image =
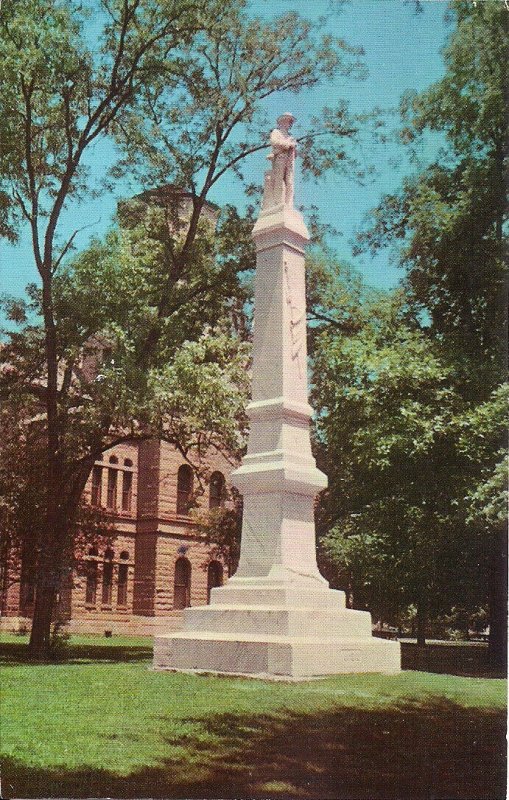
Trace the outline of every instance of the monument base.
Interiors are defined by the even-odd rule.
[[[237,585],[234,579],[225,586],[212,590],[212,605],[185,609],[183,631],[154,637],[154,668],[182,671],[211,672],[279,679],[307,679],[334,674],[367,672],[380,673],[396,673],[400,671],[400,643],[374,638],[371,633],[371,618],[370,613],[346,609],[344,593],[319,586],[274,584],[239,580]]]

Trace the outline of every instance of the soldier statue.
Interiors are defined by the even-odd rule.
[[[268,158],[272,163],[272,169],[265,174],[265,184],[262,208],[266,210],[274,206],[284,205],[293,207],[294,191],[294,165],[296,153],[296,139],[290,135],[289,131],[295,120],[293,114],[286,112],[277,118],[277,127],[270,133],[270,142],[272,146],[272,151]]]

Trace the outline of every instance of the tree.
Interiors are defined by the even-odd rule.
[[[44,655],[49,645],[49,630],[61,572],[61,562],[89,464],[85,460],[71,477],[68,472],[63,442],[68,415],[72,363],[62,364],[64,344],[55,313],[54,278],[75,237],[59,246],[57,235],[63,211],[70,200],[84,195],[88,180],[83,157],[96,140],[107,133],[120,109],[129,103],[158,60],[166,59],[201,25],[197,4],[192,2],[155,4],[135,0],[124,2],[104,0],[100,7],[104,22],[99,50],[94,52],[87,46],[85,34],[86,8],[76,3],[47,3],[42,0],[24,0],[6,9],[1,21],[4,55],[1,68],[2,134],[8,145],[2,163],[2,197],[9,196],[11,203],[5,210],[3,225],[13,237],[20,217],[27,223],[31,232],[34,260],[41,280],[40,311],[43,321],[45,430],[46,452],[42,470],[46,483],[44,511],[41,516],[42,546],[31,643],[34,655]],[[59,370],[64,370],[64,380],[59,386]]]
[[[267,117],[264,102],[276,93],[296,93],[339,75],[361,76],[360,50],[349,46],[341,38],[318,35],[318,28],[292,12],[270,21],[250,18],[239,3],[235,14],[231,14],[227,25],[219,23],[200,33],[182,48],[181,63],[182,80],[176,93],[163,71],[158,79],[146,84],[135,105],[124,110],[114,126],[114,135],[125,156],[115,167],[115,174],[134,174],[148,186],[155,186],[168,180],[191,195],[192,207],[180,246],[169,253],[174,279],[180,279],[191,251],[200,217],[209,193],[228,172],[244,182],[243,167],[247,156],[268,147],[268,132],[275,122]],[[360,121],[351,115],[343,102],[336,107],[323,109],[321,116],[310,121],[310,130],[298,138],[300,159],[304,172],[316,176],[329,169],[359,175],[361,168],[350,152]],[[147,337],[147,351],[159,335],[159,319],[164,318],[167,301],[163,293],[158,309],[158,317]],[[245,186],[248,195],[259,193],[259,187]]]
[[[6,147],[1,162],[0,206],[2,231],[14,239],[21,221],[29,226],[42,289],[34,301],[43,325],[23,325],[26,370],[19,369],[14,385],[37,393],[45,405],[44,509],[40,524],[41,545],[36,600],[31,639],[32,652],[39,657],[47,651],[51,618],[62,569],[62,556],[71,537],[79,501],[93,459],[118,436],[137,427],[139,415],[155,423],[140,387],[144,387],[166,425],[187,417],[178,427],[181,435],[192,432],[191,418],[208,424],[207,414],[193,418],[183,395],[162,412],[169,395],[158,389],[160,378],[178,394],[176,372],[183,387],[197,362],[210,372],[211,385],[218,388],[229,346],[229,332],[213,338],[194,325],[195,341],[188,342],[177,359],[172,335],[174,316],[186,306],[200,281],[211,239],[201,235],[201,219],[210,187],[228,170],[238,171],[245,156],[266,144],[260,136],[259,109],[263,100],[277,91],[297,91],[339,71],[352,72],[353,66],[343,64],[341,53],[356,55],[341,41],[318,35],[295,14],[270,23],[247,19],[239,2],[198,3],[191,0],[100,0],[92,4],[23,0],[6,8],[0,25],[5,49],[0,70],[0,95],[4,112],[0,123]],[[159,243],[153,282],[145,279],[142,311],[128,286],[135,307],[132,319],[143,322],[144,340],[132,341],[115,314],[107,320],[107,313],[120,311],[114,302],[97,307],[78,279],[79,273],[87,274],[87,256],[67,272],[63,269],[77,232],[64,242],[59,239],[63,211],[88,192],[87,153],[101,137],[113,134],[131,157],[139,152],[148,179],[162,173],[191,198],[192,212],[184,221],[176,211],[166,240]],[[100,392],[88,385],[85,395],[75,385],[75,367],[86,337],[105,329],[114,335],[116,362],[105,368]],[[344,142],[354,131],[343,106],[325,115],[320,135],[333,140],[341,156]],[[309,167],[315,171],[343,162],[308,138],[302,145]],[[103,25],[97,48],[91,48],[86,33],[87,14],[95,13]],[[210,393],[201,396],[200,411],[218,409]],[[37,381],[28,381],[29,364],[36,365]],[[112,265],[102,252],[102,269]],[[187,385],[195,394],[206,387]],[[128,246],[121,253],[129,262]]]
[[[450,3],[450,16],[456,23],[444,52],[446,70],[444,78],[419,95],[407,95],[400,104],[404,123],[400,136],[416,155],[423,135],[439,134],[444,142],[433,162],[403,183],[401,190],[382,199],[360,239],[360,247],[374,250],[392,244],[405,274],[402,286],[422,341],[428,342],[427,353],[415,361],[415,375],[419,377],[430,358],[437,359],[438,371],[446,376],[447,398],[457,406],[446,423],[451,447],[432,462],[441,481],[431,507],[443,536],[454,536],[450,513],[443,511],[441,500],[445,488],[461,513],[458,519],[470,539],[460,536],[448,559],[462,558],[465,551],[473,560],[478,539],[491,546],[491,577],[484,571],[482,585],[495,587],[491,599],[491,618],[499,621],[491,627],[490,648],[495,659],[504,662],[506,647],[505,539],[499,520],[492,512],[494,492],[500,490],[500,461],[505,439],[499,400],[504,374],[505,311],[504,228],[507,217],[505,174],[507,154],[507,50],[509,41],[507,8],[501,3]],[[485,448],[480,448],[470,421],[478,414],[490,417],[491,425]],[[425,401],[418,414],[423,425],[446,424],[438,401],[428,407]],[[401,454],[405,485],[415,443],[409,440]],[[439,391],[438,373],[428,377]],[[444,436],[436,429],[430,441]],[[468,582],[461,591],[468,597]]]
[[[420,326],[400,293],[365,302],[363,324],[356,334],[345,337],[332,328],[319,334],[315,357],[315,405],[320,411],[317,422],[318,441],[322,443],[324,466],[329,476],[329,489],[322,501],[322,512],[329,531],[323,543],[327,557],[343,571],[343,580],[352,589],[355,605],[368,606],[381,618],[396,620],[411,604],[417,608],[418,640],[423,643],[428,620],[458,605],[470,613],[488,600],[490,554],[498,530],[484,526],[473,512],[473,500],[497,467],[500,457],[498,445],[504,426],[504,391],[497,388],[482,406],[464,398],[458,388],[457,374],[440,347]],[[500,511],[500,498],[492,485],[492,504]]]
[[[36,480],[39,469],[37,457],[42,457],[41,444],[34,432],[29,420],[36,415],[37,403],[33,400],[29,406],[18,398],[12,397],[8,407],[4,402],[0,413],[0,427],[2,446],[2,456],[0,470],[0,522],[1,528],[0,551],[0,607],[3,614],[6,595],[11,585],[22,581],[19,569],[24,553],[30,552],[36,535],[37,524],[43,501],[40,483]],[[2,384],[7,379],[8,367],[3,365]],[[32,494],[28,489],[30,483],[34,489]]]
[[[18,356],[3,364],[0,380],[0,396],[1,406],[0,419],[1,441],[0,492],[0,520],[1,528],[0,551],[0,606],[3,614],[9,589],[15,584],[19,584],[19,601],[22,608],[26,606],[29,595],[34,592],[40,543],[40,518],[44,511],[45,481],[41,466],[44,462],[45,429],[41,413],[41,398],[17,382],[19,368],[30,366],[24,361],[23,338],[21,334],[15,346],[11,346],[9,353]],[[77,508],[73,548],[67,552],[61,588],[65,590],[69,584],[66,578],[73,565],[79,569],[82,556],[91,545],[110,543],[113,533],[110,519],[99,509],[84,503]],[[58,620],[63,606],[59,603],[54,614]],[[36,379],[33,372],[29,379]]]
[[[89,534],[93,527],[80,501],[84,484],[95,460],[106,449],[121,441],[157,436],[171,442],[193,466],[200,482],[207,475],[203,458],[212,447],[226,451],[231,459],[242,445],[249,349],[230,327],[230,310],[236,273],[232,261],[223,264],[219,252],[223,245],[222,224],[213,238],[207,223],[200,229],[190,280],[175,287],[172,297],[173,315],[154,352],[150,368],[140,364],[139,355],[154,314],[154,295],[164,273],[164,248],[170,235],[158,209],[151,210],[146,221],[128,229],[113,229],[104,242],[96,241],[75,260],[62,267],[54,281],[54,313],[60,336],[59,410],[60,414],[60,454],[65,485],[61,499],[67,501],[67,536],[61,538],[62,557],[52,564],[54,585],[59,589],[80,536],[83,540],[87,521]],[[19,416],[30,436],[17,442],[16,460],[5,463],[13,485],[13,509],[16,522],[15,537],[22,554],[29,545],[38,586],[42,574],[46,576],[47,537],[39,522],[46,492],[46,473],[33,455],[44,452],[47,430],[41,411],[46,392],[44,342],[40,326],[33,322],[33,314],[40,309],[40,292],[34,288],[32,308],[27,308],[24,322],[21,316],[22,304],[17,303],[18,331],[11,334],[2,351],[9,367],[0,386],[10,414],[17,397],[20,407]],[[32,468],[21,474],[12,465],[32,464]],[[27,514],[34,525],[28,528],[23,522]],[[223,284],[224,294],[217,291],[218,280]]]

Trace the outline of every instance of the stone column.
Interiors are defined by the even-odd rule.
[[[154,668],[218,672],[298,679],[341,672],[397,672],[400,668],[400,644],[372,638],[370,613],[346,609],[344,592],[330,589],[317,569],[314,517],[314,504],[317,493],[328,484],[325,475],[317,469],[311,450],[309,427],[312,410],[308,402],[304,252],[309,236],[301,214],[293,208],[293,160],[295,156],[295,140],[288,134],[294,117],[286,113],[278,119],[278,128],[271,134],[273,167],[265,176],[263,208],[253,231],[257,254],[255,294],[252,400],[247,409],[251,425],[247,453],[240,467],[230,477],[243,495],[244,505],[240,561],[236,574],[223,586],[212,589],[210,606],[185,609],[183,631],[154,638]]]
[[[315,588],[327,585],[317,570],[314,519],[314,505],[316,493],[327,485],[327,478],[316,467],[311,451],[309,426],[312,410],[308,401],[304,252],[309,236],[300,213],[288,206],[278,206],[261,213],[253,231],[257,254],[253,356],[253,377],[252,400],[247,409],[251,425],[247,453],[240,468],[230,478],[244,496],[241,558],[234,582],[300,584]]]

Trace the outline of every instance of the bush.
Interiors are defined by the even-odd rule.
[[[63,621],[56,621],[52,626],[50,642],[50,659],[54,661],[64,660],[68,656],[70,635],[68,629],[68,623]]]

